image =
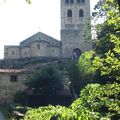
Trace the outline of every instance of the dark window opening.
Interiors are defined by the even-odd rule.
[[[72,10],[69,9],[67,12],[67,17],[72,17]]]
[[[85,3],[85,0],[77,0],[77,3]]]
[[[80,49],[79,48],[75,48],[73,51],[73,59],[78,59],[79,57],[82,53]]]
[[[84,2],[85,4],[85,0],[81,0],[83,4]]]
[[[81,10],[79,10],[79,17],[83,17],[84,16],[84,12],[81,8]]]
[[[14,55],[14,51],[12,51],[12,55]]]
[[[81,0],[77,0],[77,3],[80,3]]]
[[[40,44],[38,44],[38,51],[40,48]]]
[[[75,3],[74,2],[74,0],[65,0],[65,3],[68,4],[70,3],[71,4]]]
[[[66,2],[68,5],[69,1],[70,0],[65,0],[65,4]]]
[[[17,82],[17,75],[11,75],[10,77],[10,81],[13,82]]]
[[[74,3],[74,0],[70,0],[70,3]]]

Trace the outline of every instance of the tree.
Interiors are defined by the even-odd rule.
[[[93,51],[88,51],[90,52],[86,52],[82,54],[79,58],[79,60],[75,61],[72,63],[71,62],[67,70],[69,74],[69,78],[72,84],[74,89],[76,90],[74,91],[78,94],[76,95],[79,95],[80,90],[84,88],[87,84],[93,82],[94,70],[93,72],[92,65],[92,60],[95,54],[95,52]]]
[[[116,0],[106,0],[106,2],[104,2],[104,6],[99,7],[104,10],[101,12],[106,12],[107,18],[105,22],[99,27],[101,28],[98,34],[98,41],[96,47],[97,56],[93,58],[92,65],[98,76],[98,74],[100,75],[96,78],[99,80],[95,81],[99,83],[100,84],[90,84],[85,87],[80,93],[80,98],[75,101],[71,106],[72,109],[75,110],[79,118],[80,119],[81,119],[81,115],[86,119],[91,119],[95,120],[100,119],[107,119],[118,120],[120,117],[120,68],[120,13],[118,4]],[[99,81],[101,80],[102,82]]]
[[[94,120],[98,120],[102,119],[107,120],[118,120],[120,117],[120,95],[119,97],[120,91],[120,84],[108,84],[104,85],[96,84],[89,84],[81,91],[80,96],[77,100],[72,103],[71,108],[77,115],[77,117],[81,120],[87,120],[85,119]]]
[[[107,13],[108,18],[107,19],[102,29],[101,28],[101,32],[98,36],[98,42],[96,46],[96,52],[101,55],[97,56],[93,62],[93,63],[95,70],[99,70],[102,76],[107,76],[108,79],[113,81],[120,80],[120,11],[119,13],[117,2],[114,1],[116,0],[110,0],[112,1],[106,0],[108,1],[104,7],[104,11],[105,10],[107,9]],[[111,6],[109,5],[114,5],[115,8],[111,9],[108,10],[108,6]],[[103,35],[104,32],[107,35]]]
[[[39,94],[39,93],[48,95],[53,94],[57,91],[55,90],[61,90],[63,87],[63,79],[61,74],[57,68],[51,65],[47,65],[49,66],[43,66],[45,67],[39,70],[40,71],[35,71],[33,74],[29,76],[27,82],[26,81],[25,85],[31,88],[34,88],[36,93]]]
[[[29,4],[31,4],[31,0],[27,0],[25,1]]]

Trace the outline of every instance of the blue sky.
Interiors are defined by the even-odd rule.
[[[4,0],[0,0],[0,59],[3,59],[4,51],[4,45],[19,45],[20,42],[26,38],[30,36],[39,31],[47,34],[59,40],[60,38],[60,0],[32,0],[32,4],[30,5],[26,4],[25,0]],[[98,0],[91,0],[91,9],[92,9]],[[5,1],[5,3],[3,2]]]

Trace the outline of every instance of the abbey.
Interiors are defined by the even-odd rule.
[[[60,30],[61,36],[61,41],[58,40],[53,38],[52,37],[40,32],[37,33],[28,38],[21,42],[19,46],[10,45],[8,46],[4,46],[4,59],[19,59],[28,57],[40,57],[38,56],[45,57],[56,57],[69,58],[78,57],[81,53],[82,51],[86,51],[91,49],[91,45],[88,44],[84,42],[83,34],[84,30],[85,23],[88,17],[89,19],[90,15],[90,0],[61,0],[61,32]]]

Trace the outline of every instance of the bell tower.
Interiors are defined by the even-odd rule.
[[[86,51],[91,49],[91,46],[84,42],[83,34],[84,28],[87,18],[91,17],[90,16],[90,0],[61,0],[61,34],[62,50],[62,57],[67,58],[78,57],[81,53],[82,51]]]

